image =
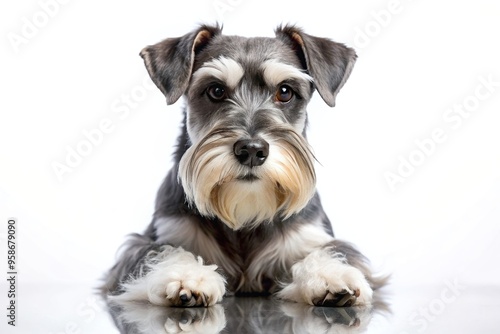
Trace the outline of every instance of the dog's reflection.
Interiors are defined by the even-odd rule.
[[[228,333],[253,333],[291,333],[295,334],[346,333],[364,333],[378,307],[350,307],[346,308],[318,307],[295,303],[281,302],[270,298],[258,297],[248,297],[242,298],[230,297],[225,299],[223,303],[209,307],[191,308],[160,307],[145,303],[134,303],[130,302],[110,305],[110,311],[117,326],[122,334],[130,334],[201,333],[205,334]]]

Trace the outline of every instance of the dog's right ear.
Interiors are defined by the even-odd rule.
[[[181,37],[175,38],[170,38],[151,46],[147,46],[140,52],[140,56],[144,59],[145,65],[151,78],[156,85],[162,92],[166,96],[167,104],[173,104],[182,96],[187,89],[192,72],[195,55],[208,45],[208,44],[213,37],[220,34],[222,30],[219,25],[213,26],[202,25],[196,30]]]
[[[275,32],[277,37],[287,42],[297,55],[302,64],[303,68],[313,77],[315,86],[323,100],[331,107],[335,106],[335,100],[338,93],[345,83],[349,76],[355,63],[357,57],[354,50],[344,45],[330,40],[326,38],[317,37],[306,34],[300,29],[292,25],[278,26]]]

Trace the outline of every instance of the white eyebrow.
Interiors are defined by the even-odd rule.
[[[212,76],[218,79],[226,84],[230,88],[234,89],[238,84],[243,77],[244,73],[244,69],[239,63],[234,60],[230,58],[224,57],[219,57],[218,59],[214,59],[203,64],[193,75],[193,84],[197,84],[201,79]]]
[[[282,63],[275,59],[271,59],[264,62],[261,66],[266,83],[272,86],[276,86],[286,80],[297,79],[312,82],[313,78],[306,73],[295,67],[291,65]]]

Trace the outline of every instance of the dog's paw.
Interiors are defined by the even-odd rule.
[[[221,301],[225,293],[225,278],[217,272],[217,265],[204,265],[201,257],[196,258],[193,254],[182,249],[165,246],[161,252],[151,255],[147,267],[148,272],[121,285],[124,293],[108,297],[110,301],[120,302],[133,301],[149,301],[152,305],[189,307],[200,306],[211,306]]]
[[[334,307],[338,307],[358,305],[357,301],[360,296],[360,289],[354,290],[355,291],[345,289],[340,291],[334,292],[336,291],[327,291],[324,296],[318,297],[312,299],[312,303],[317,306]]]
[[[180,277],[174,278],[166,283],[165,296],[170,305],[183,307],[210,306],[221,301],[225,291],[224,284],[224,280],[221,275],[214,271],[216,267],[214,266],[202,266],[205,268],[199,268],[197,271],[189,270]]]
[[[209,306],[221,301],[225,293],[225,279],[216,271],[217,265],[204,265],[201,257],[195,258],[190,252],[184,252],[175,255],[167,260],[167,263],[162,264],[162,268],[155,268],[155,274],[150,277],[151,281],[149,299],[153,304],[184,307]]]
[[[303,260],[292,266],[292,282],[286,286],[278,293],[278,297],[282,299],[298,302],[304,302],[310,305],[340,307],[344,306],[367,305],[371,304],[373,292],[366,279],[360,270],[345,263],[342,258],[336,257],[326,250],[319,250],[310,254]]]

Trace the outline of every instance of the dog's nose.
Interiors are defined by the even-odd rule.
[[[264,163],[267,158],[269,154],[269,144],[265,140],[259,139],[245,139],[243,140],[239,140],[234,144],[233,149],[235,155],[239,162],[243,165],[250,167],[260,166]]]

